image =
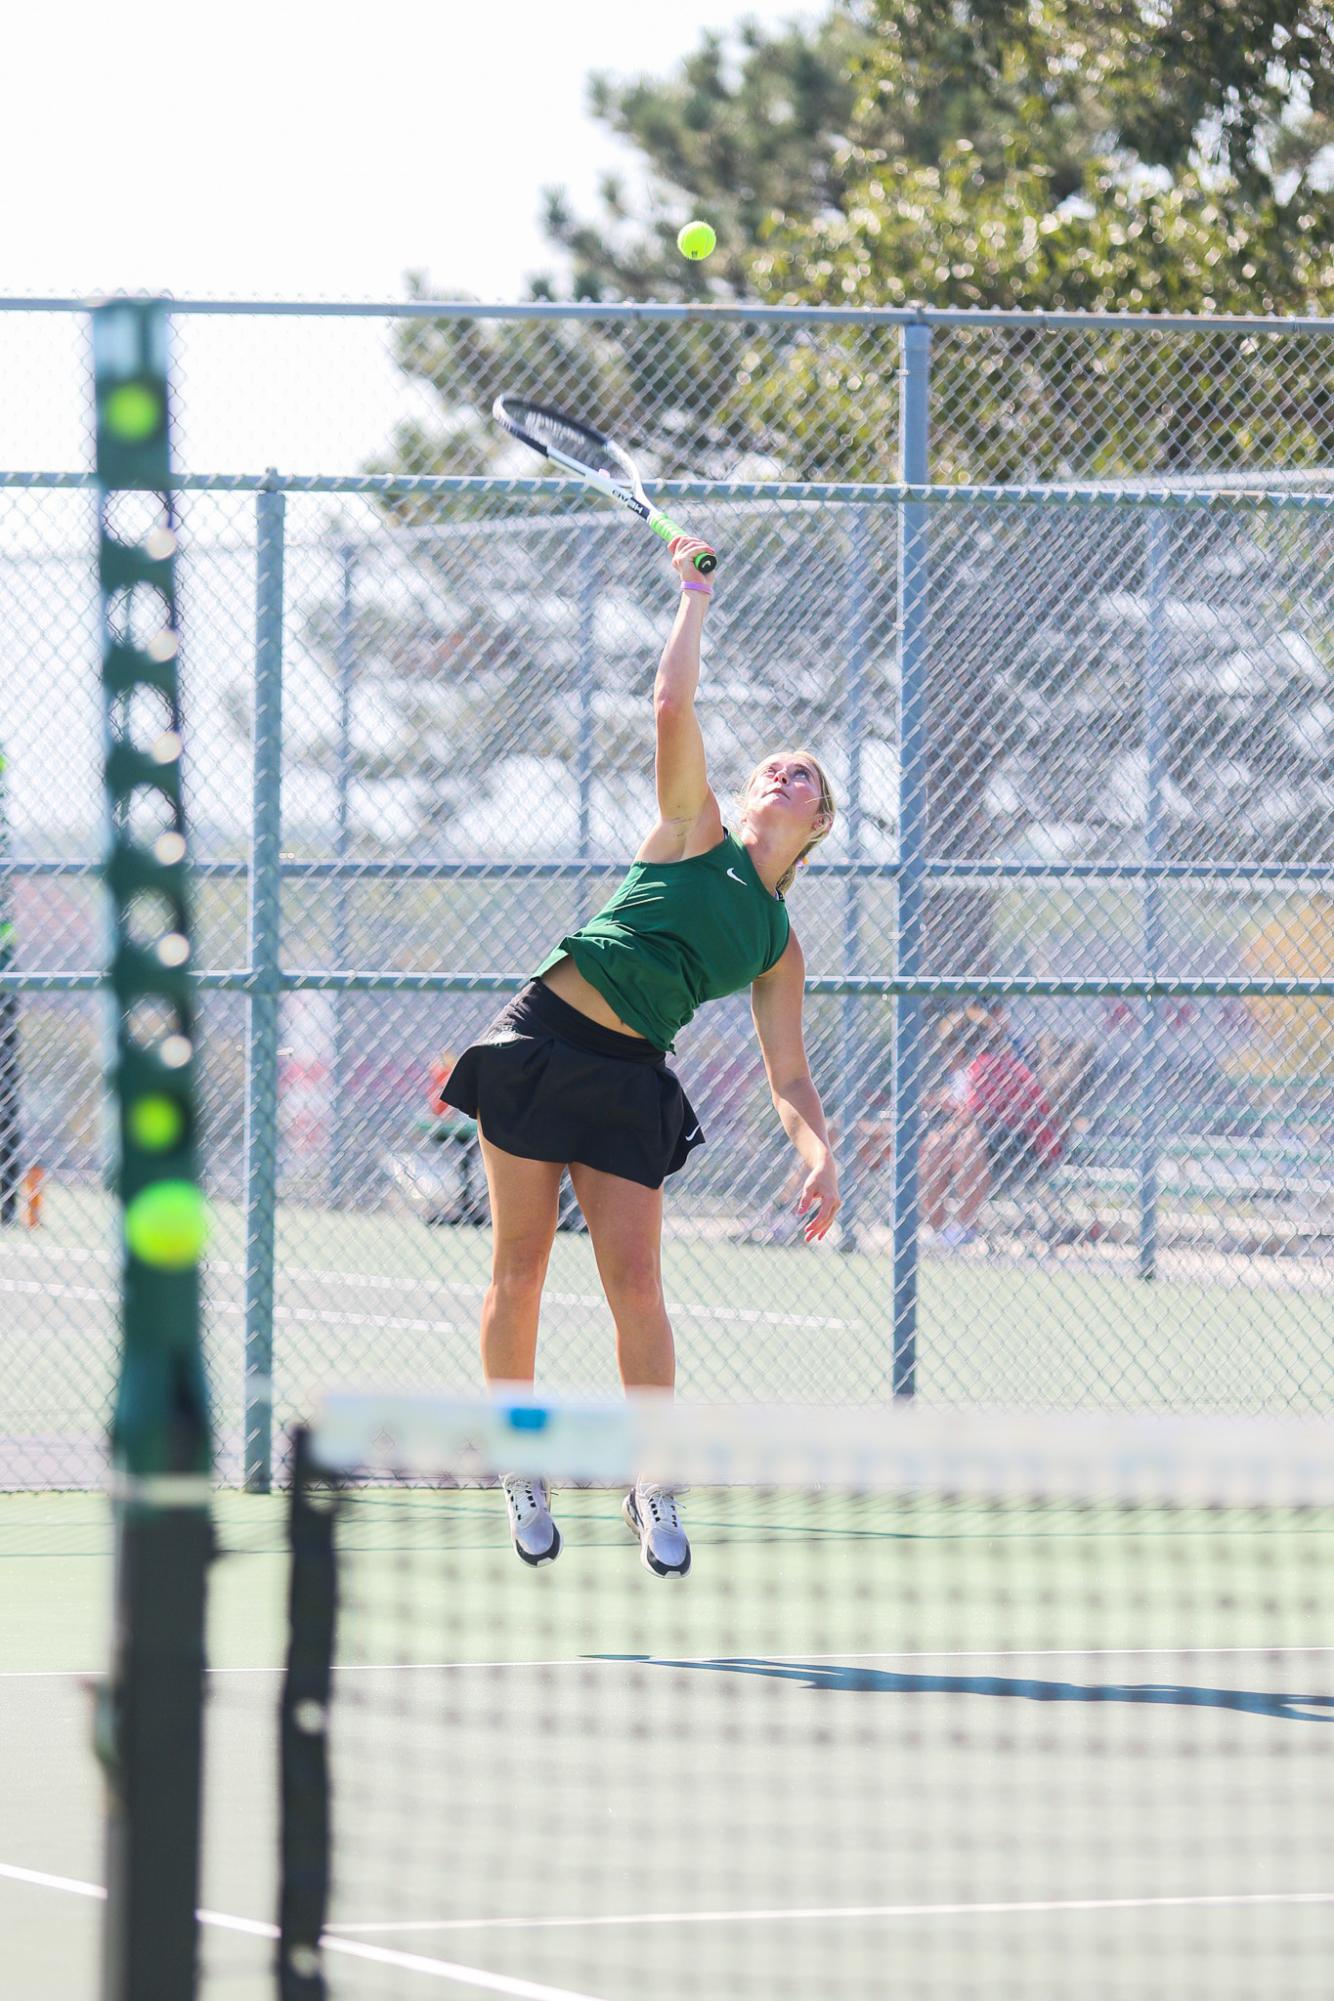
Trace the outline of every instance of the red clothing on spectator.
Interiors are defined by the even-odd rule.
[[[1063,1143],[1054,1122],[1052,1108],[1035,1076],[1016,1054],[1008,1050],[986,1050],[974,1057],[967,1066],[968,1112],[986,1135],[1022,1134],[1043,1165],[1053,1165],[1063,1157]]]

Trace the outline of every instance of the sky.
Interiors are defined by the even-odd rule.
[[[588,74],[667,76],[708,29],[752,18],[771,28],[822,17],[826,0],[678,0],[658,11],[611,0],[400,0],[373,10],[347,0],[246,0],[131,9],[101,0],[51,0],[7,12],[0,83],[0,298],[83,298],[100,291],[166,292],[179,298],[401,301],[408,270],[427,273],[433,297],[519,300],[532,273],[561,269],[540,234],[541,189],[557,183],[589,214],[601,173],[639,160],[586,112]],[[354,472],[383,450],[396,422],[422,408],[394,364],[387,321],[181,318],[176,322],[176,464],[185,471]],[[0,310],[0,469],[79,470],[88,464],[86,317]],[[33,539],[0,498],[0,548]]]
[[[0,154],[7,193],[0,230],[0,293],[83,293],[95,289],[169,289],[178,295],[399,299],[405,269],[429,270],[441,296],[519,297],[527,274],[551,264],[537,226],[541,186],[559,181],[587,204],[600,171],[628,157],[585,111],[588,72],[666,74],[710,26],[722,29],[746,15],[772,26],[826,11],[794,0],[675,0],[657,9],[611,0],[390,0],[376,9],[348,0],[251,0],[130,8],[95,0],[48,0],[7,10],[0,95]]]
[[[538,228],[542,186],[560,182],[589,210],[600,172],[633,159],[585,111],[588,73],[667,75],[707,27],[724,28],[747,15],[771,26],[824,14],[798,0],[677,0],[657,11],[616,0],[391,0],[375,9],[345,0],[249,0],[131,8],[101,0],[51,0],[6,11],[0,84],[0,296],[81,299],[99,290],[164,291],[183,298],[401,300],[408,269],[428,271],[437,296],[516,300],[529,274],[553,265]],[[221,473],[358,472],[413,403],[381,320],[182,319],[176,322],[174,389],[178,467]],[[84,657],[90,626],[87,499],[81,493],[0,491],[0,700],[11,758],[10,801],[16,825],[51,824],[53,771],[65,769],[75,810],[94,799],[99,727],[92,697],[59,713],[34,695],[34,679]],[[86,315],[0,311],[0,469],[81,471],[90,456]],[[236,630],[196,636],[196,663],[215,669],[220,689],[244,654],[253,620],[244,576],[225,595],[227,554],[217,553],[218,578]],[[253,532],[252,498],[200,504],[194,535],[224,551]],[[316,521],[315,501],[290,507],[291,538]],[[292,553],[289,588],[302,585],[301,557]]]

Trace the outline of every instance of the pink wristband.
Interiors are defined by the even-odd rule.
[[[682,591],[692,592],[708,596],[712,596],[712,587],[706,584],[683,581],[681,587]]]

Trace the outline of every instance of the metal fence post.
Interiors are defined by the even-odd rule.
[[[899,576],[898,815],[898,879],[895,970],[902,979],[921,976],[925,906],[927,655],[927,517],[923,503],[905,503],[900,510]],[[915,1395],[918,1287],[918,1178],[921,1132],[924,1004],[921,996],[905,994],[896,999],[893,1058],[894,1124],[893,1197],[893,1393],[897,1398]],[[927,324],[906,324],[901,328],[900,419],[901,479],[908,485],[926,485],[929,471],[929,401],[931,333]]]
[[[285,495],[268,489],[257,494],[256,638],[253,767],[253,820],[249,910],[249,1014],[247,1044],[245,1124],[245,1284],[244,1481],[247,1491],[268,1491],[272,1472],[273,1330],[278,1111],[277,1092],[281,902],[281,785]]]
[[[575,753],[578,822],[577,851],[580,862],[588,863],[592,850],[592,801],[595,752],[596,621],[598,600],[597,535],[586,526],[578,532],[577,573],[585,580],[579,610],[577,654],[577,698],[578,728]],[[580,923],[589,915],[589,886],[586,878],[580,881],[576,900]]]
[[[1170,523],[1160,508],[1152,507],[1145,517],[1145,553],[1147,620],[1143,689],[1143,712],[1146,764],[1145,861],[1151,869],[1163,860],[1166,831],[1165,794],[1166,764],[1166,642],[1165,611]],[[1141,1086],[1138,1119],[1138,1277],[1149,1281],[1157,1276],[1160,1182],[1158,1086],[1161,1069],[1162,1003],[1149,996],[1143,1003],[1140,1044]],[[1144,973],[1150,978],[1162,970],[1163,926],[1163,882],[1155,873],[1145,875],[1142,888],[1141,936]]]
[[[352,726],[353,683],[355,670],[355,592],[356,550],[349,544],[340,548],[341,581],[336,647],[338,711],[335,775],[335,859],[339,869],[334,878],[333,965],[336,971],[347,970],[350,945],[349,883],[345,872],[350,856],[350,800],[353,771]],[[331,1104],[330,1198],[333,1208],[342,1208],[346,1190],[346,1165],[342,1141],[349,1128],[347,1116],[349,1036],[347,1028],[348,994],[334,996]]]
[[[869,656],[868,639],[868,510],[855,506],[847,510],[848,532],[845,645],[846,655],[845,732],[847,767],[845,815],[848,860],[855,863],[862,859],[862,810],[863,747],[866,735]],[[853,1138],[857,1094],[865,1085],[863,1017],[864,1001],[847,994],[840,1000],[839,1105],[839,1150],[849,1164],[838,1249],[849,1254],[857,1249],[856,1227],[861,1195]],[[862,976],[862,923],[864,887],[859,874],[845,877],[843,903],[843,961],[845,976]]]
[[[23,1176],[20,1089],[20,1003],[17,991],[0,992],[0,1225],[10,1225],[18,1219],[20,1186]],[[15,956],[14,891],[10,830],[6,793],[6,759],[0,749],[0,971],[10,971]]]

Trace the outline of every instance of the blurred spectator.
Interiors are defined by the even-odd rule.
[[[930,1124],[921,1152],[923,1220],[945,1247],[958,1247],[975,1240],[977,1216],[990,1194],[1045,1173],[1062,1159],[1064,1147],[1050,1102],[1032,1068],[1018,1055],[1003,1015],[974,1003],[938,1023],[943,1079],[928,1100]]]
[[[481,1165],[477,1123],[448,1102],[442,1094],[457,1060],[456,1052],[445,1048],[431,1064],[428,1098],[429,1122],[426,1127],[427,1137],[435,1144],[452,1144],[458,1148],[459,1194],[457,1205],[432,1211],[424,1218],[428,1224],[489,1223],[489,1211]]]

